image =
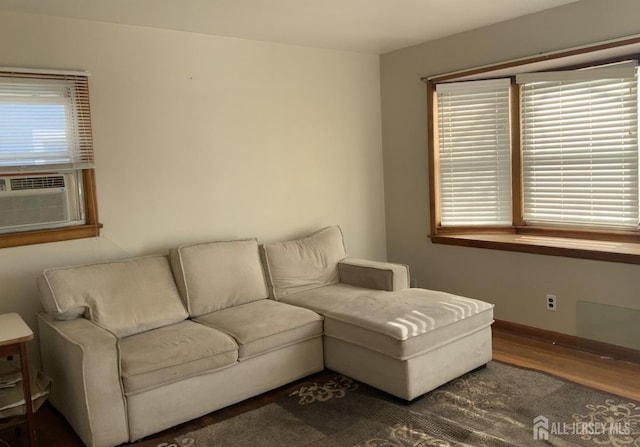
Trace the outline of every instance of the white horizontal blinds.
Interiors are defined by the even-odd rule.
[[[636,228],[638,221],[638,86],[635,67],[614,67],[568,72],[531,74],[517,77],[517,82],[522,83],[522,146],[523,150],[524,218],[527,224],[551,224],[573,226],[600,226],[624,228]]]
[[[93,151],[87,75],[78,74],[56,74],[0,71],[0,173],[15,172],[28,172],[48,170],[81,169],[93,167]]]
[[[512,225],[511,183],[509,79],[437,84],[440,178],[440,210],[442,226],[471,226]]]

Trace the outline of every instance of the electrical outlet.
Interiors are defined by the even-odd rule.
[[[557,309],[557,298],[555,295],[551,294],[547,294],[546,297],[546,302],[547,310],[552,311],[556,311]]]

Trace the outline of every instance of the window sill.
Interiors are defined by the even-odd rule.
[[[510,251],[585,259],[634,264],[640,264],[640,243],[621,241],[603,241],[524,234],[467,233],[463,234],[430,235],[432,243]]]
[[[14,233],[0,234],[0,248],[4,248],[28,245],[62,241],[85,238],[98,237],[103,224],[88,224],[62,228]]]

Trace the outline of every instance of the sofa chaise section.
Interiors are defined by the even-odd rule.
[[[388,392],[405,400],[411,400],[463,374],[487,363],[491,358],[491,325],[493,321],[493,305],[481,301],[430,290],[409,288],[409,271],[407,266],[348,258],[340,227],[328,227],[300,240],[263,245],[262,250],[273,299],[311,309],[324,316],[324,351],[326,367]]]
[[[365,296],[334,307],[325,314],[325,333],[326,367],[362,381],[406,400],[411,400],[467,372],[486,364],[492,358],[491,343],[491,325],[493,321],[493,306],[481,301],[440,292],[416,288]]]

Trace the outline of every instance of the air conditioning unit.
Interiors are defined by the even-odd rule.
[[[27,175],[18,175],[0,176],[0,233],[62,227],[82,223],[81,218],[82,213],[79,203],[76,173],[61,173],[59,174]]]

